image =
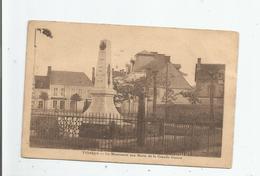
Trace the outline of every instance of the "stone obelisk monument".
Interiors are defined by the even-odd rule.
[[[114,117],[120,117],[120,115],[116,108],[114,104],[113,98],[116,92],[113,88],[112,76],[111,67],[111,44],[109,40],[102,40],[100,43],[99,47],[99,51],[97,64],[96,71],[95,81],[93,90],[91,91],[92,99],[90,106],[85,113],[85,114],[89,116],[97,114],[98,115],[104,115]]]

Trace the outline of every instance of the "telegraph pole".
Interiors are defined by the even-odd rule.
[[[162,126],[163,142],[162,140],[163,147],[163,151],[165,154],[165,121],[167,120],[168,116],[168,76],[169,68],[168,68],[169,66],[170,58],[166,60],[166,73],[165,88],[165,118],[164,116]]]
[[[156,116],[156,110],[157,96],[157,75],[158,71],[153,71],[153,114],[155,118]]]

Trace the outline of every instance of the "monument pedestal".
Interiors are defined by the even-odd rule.
[[[94,115],[103,116],[114,118],[120,118],[120,114],[115,107],[113,98],[115,94],[115,90],[111,89],[94,88],[91,92],[92,97],[92,101],[89,108],[88,109],[85,113],[86,115],[90,116]]]

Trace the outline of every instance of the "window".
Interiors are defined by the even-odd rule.
[[[215,85],[213,85],[209,84],[208,87],[208,97],[213,96],[214,98],[215,94],[214,96],[215,92]]]
[[[222,73],[218,73],[218,79],[224,79],[224,74]]]
[[[55,99],[53,102],[53,108],[55,108],[56,110],[57,106],[57,101]]]
[[[63,101],[60,101],[60,109],[64,110],[65,108],[65,101],[61,100]]]
[[[223,85],[224,84],[224,80],[222,79],[223,80],[218,80],[218,84],[222,84]]]
[[[71,88],[71,90],[70,94],[73,95],[75,93],[75,89],[73,88]]]
[[[87,98],[91,98],[91,91],[89,90],[88,89],[85,93],[85,95]]]
[[[58,88],[54,88],[54,90],[53,95],[56,96],[58,95]]]
[[[65,88],[61,88],[61,96],[65,96]]]
[[[74,111],[76,108],[76,102],[75,101],[71,101],[70,104],[70,110]]]
[[[224,97],[224,86],[219,86],[218,89],[218,96],[220,97]]]
[[[148,96],[153,96],[153,92],[154,94],[153,89],[154,88],[149,88],[148,91]]]
[[[38,103],[38,107],[39,109],[43,109],[43,101],[39,101]]]
[[[160,89],[157,88],[157,97],[160,97]]]

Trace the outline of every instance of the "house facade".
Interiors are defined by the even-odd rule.
[[[205,104],[209,104],[210,102],[210,97],[211,95],[213,99],[215,104],[223,105],[224,97],[224,93],[225,73],[225,65],[223,64],[204,64],[201,62],[201,58],[198,58],[197,63],[195,69],[195,77],[196,87],[198,91],[198,96],[201,101],[201,103]]]
[[[51,70],[53,69],[49,65],[48,71],[46,76],[34,76],[35,80],[33,92],[32,103],[32,109],[40,109],[73,111],[79,111],[77,112],[83,111],[84,104],[91,99],[90,91],[93,86],[91,81],[85,73],[81,72],[59,71]]]

